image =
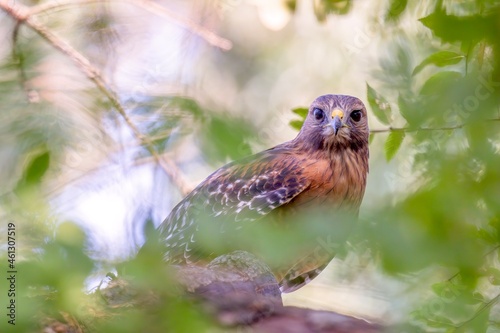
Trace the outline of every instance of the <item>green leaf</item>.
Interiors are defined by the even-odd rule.
[[[291,110],[293,111],[292,112],[298,115],[303,119],[305,119],[307,116],[309,109],[304,107],[299,107]]]
[[[169,107],[174,108],[176,107],[184,111],[191,112],[194,116],[198,117],[202,117],[204,115],[205,111],[198,103],[197,101],[189,97],[175,96],[170,101]]]
[[[295,0],[285,0],[284,3],[285,7],[292,12],[295,12],[297,6],[296,2],[298,2]]]
[[[48,169],[50,161],[50,152],[46,151],[32,159],[31,163],[28,166],[25,171],[25,179],[28,184],[32,184],[39,183],[44,175]]]
[[[403,131],[391,131],[386,141],[384,146],[385,150],[386,160],[389,161],[394,157],[396,153],[399,149],[402,143],[405,136],[405,132]]]
[[[299,130],[301,129],[304,121],[302,120],[291,120],[290,123],[289,123],[292,128]]]
[[[491,326],[490,317],[491,306],[486,306],[476,311],[472,317],[465,321],[464,321],[457,326],[461,328],[461,332],[466,332],[477,333],[490,331],[489,327]],[[493,331],[495,330],[490,330]]]
[[[486,226],[477,230],[477,237],[491,244],[496,244],[498,240],[498,233],[496,229],[490,226]],[[499,282],[500,280],[500,274],[499,276]]]
[[[375,134],[374,133],[370,133],[369,138],[369,143],[370,145],[373,141],[375,137]]]
[[[433,316],[429,318],[429,315],[427,319],[427,324],[429,327],[442,329],[451,328],[456,328],[453,322],[448,318],[444,316],[433,314]]]
[[[379,95],[374,89],[370,87],[367,82],[367,99],[370,106],[376,118],[381,122],[386,125],[390,124],[391,109],[390,105],[385,98]]]
[[[472,43],[468,46],[472,47],[478,42],[486,38],[494,40],[497,30],[496,28],[497,16],[496,12],[492,11],[485,15],[457,16],[446,14],[444,10],[439,6],[432,14],[420,19],[421,23],[431,30],[435,36],[446,42],[454,42],[458,41],[464,43]]]
[[[457,82],[462,78],[462,74],[455,71],[443,71],[445,72],[440,72],[430,77],[424,84],[421,89],[420,94],[423,95],[437,95],[441,96],[444,90],[449,89],[449,87],[453,87],[456,86]]]
[[[398,97],[398,103],[399,111],[402,117],[408,122],[410,126],[414,125],[418,125],[420,122],[420,118],[418,113],[419,109],[419,106],[415,106],[416,103],[411,103],[411,102],[407,100],[400,94]]]
[[[465,294],[469,293],[466,286],[460,283],[460,281],[456,282],[456,278],[454,283],[449,280],[439,282],[432,285],[432,291],[440,298],[444,298],[449,299],[461,297]]]
[[[442,281],[436,283],[431,286],[432,291],[438,296],[444,295],[445,291],[449,290],[452,285],[449,281]]]
[[[388,11],[386,15],[386,19],[394,21],[397,20],[404,11],[406,9],[408,2],[407,0],[392,0]]]
[[[314,0],[314,11],[318,21],[323,22],[329,14],[336,14],[343,15],[349,12],[352,5],[352,1],[348,0]]]
[[[242,119],[232,117],[226,114],[217,114],[213,113],[206,116],[208,118],[201,132],[201,144],[205,158],[213,163],[227,160],[228,159],[234,160],[239,159],[252,153],[251,148],[248,142],[253,133],[249,124]]]
[[[442,67],[459,63],[465,56],[461,54],[455,52],[447,51],[441,51],[431,55],[422,61],[413,71],[412,75],[415,75],[428,65],[433,64],[437,66]]]
[[[48,169],[50,164],[50,151],[44,151],[44,152],[32,158],[32,159],[27,166],[24,171],[22,177],[19,181],[16,187],[16,191],[21,190],[27,187],[31,186],[38,185]]]

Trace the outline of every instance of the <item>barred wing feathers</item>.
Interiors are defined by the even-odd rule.
[[[165,259],[170,262],[177,263],[196,261],[197,259],[192,252],[193,245],[196,241],[196,234],[199,229],[198,222],[209,219],[214,219],[232,224],[253,221],[260,219],[275,209],[288,203],[307,188],[311,184],[304,173],[304,160],[300,160],[296,155],[288,154],[286,150],[277,147],[249,157],[241,161],[231,163],[214,172],[198,186],[183,200],[175,207],[160,227],[161,237],[166,248]]]

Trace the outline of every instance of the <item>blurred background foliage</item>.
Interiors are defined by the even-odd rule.
[[[392,325],[400,332],[500,332],[500,266],[498,258],[500,243],[500,109],[500,0],[355,1],[313,0],[132,1],[104,1],[0,1],[0,85],[1,233],[5,236],[8,222],[16,223],[19,304],[17,324],[14,328],[1,319],[0,331],[35,331],[44,318],[77,318],[89,331],[141,331],[145,321],[152,331],[206,331],[215,324],[194,305],[181,299],[168,282],[168,274],[146,262],[141,268],[144,286],[154,285],[167,299],[162,307],[117,313],[96,322],[84,322],[90,312],[85,294],[93,290],[116,263],[132,257],[144,240],[144,230],[161,222],[181,196],[220,165],[294,137],[305,115],[304,108],[321,93],[353,94],[364,100],[370,110],[370,175],[358,225],[327,270],[313,283],[285,298],[285,303],[332,310]],[[324,224],[299,225],[285,232],[269,228],[266,239],[258,240],[267,252],[300,243],[302,235],[325,234]],[[206,247],[217,246],[217,235],[207,232]],[[0,252],[6,258],[6,238],[2,236]],[[0,288],[3,298],[7,286],[2,278]],[[20,14],[30,17],[20,24]]]

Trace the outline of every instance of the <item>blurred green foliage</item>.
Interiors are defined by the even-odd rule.
[[[334,14],[341,14],[339,15],[347,14],[350,10],[352,5],[352,1],[346,0],[314,0],[314,6],[316,16],[319,21],[324,21],[329,15]]]
[[[417,289],[418,297],[408,300],[410,309],[396,330],[408,332],[499,332],[500,322],[498,307],[500,273],[500,133],[498,129],[500,88],[500,1],[488,0],[412,2],[392,0],[378,2],[383,9],[382,21],[373,29],[375,36],[395,33],[374,63],[369,63],[365,101],[376,123],[370,140],[372,152],[385,151],[385,179],[401,191],[384,197],[384,204],[366,208],[347,245],[335,243],[335,253],[342,259],[369,252],[373,263],[387,274]],[[5,228],[4,221],[16,221],[22,242],[18,249],[18,323],[14,329],[20,332],[36,332],[47,317],[68,322],[68,313],[90,332],[130,332],[145,331],[197,332],[209,330],[214,324],[196,304],[182,298],[171,282],[171,275],[146,257],[134,269],[140,294],[152,287],[164,298],[160,306],[112,310],[95,294],[87,295],[84,289],[86,279],[100,263],[90,257],[85,232],[70,222],[57,225],[48,201],[52,192],[65,185],[66,178],[58,181],[61,170],[72,170],[76,162],[84,173],[118,148],[110,132],[122,128],[124,121],[109,108],[111,104],[73,64],[22,24],[0,63],[0,96],[3,106],[0,118],[2,195],[1,199],[2,233]],[[259,129],[215,98],[207,101],[175,94],[160,96],[145,93],[137,102],[124,102],[132,120],[160,154],[175,151],[191,134],[204,161],[216,165],[248,155],[263,140],[254,137]],[[309,216],[307,224],[297,223],[284,231],[274,226],[260,226],[233,242],[268,254],[273,264],[301,253],[301,244],[344,232]],[[54,20],[50,26],[82,47],[87,44],[86,53],[94,54],[115,35],[114,16],[106,12],[111,3],[98,9],[92,22],[78,22],[87,29],[83,35],[62,31],[69,19]],[[237,61],[224,66],[241,88],[252,83],[242,72],[263,67],[270,72],[277,71],[273,64],[260,64],[248,39],[244,39],[232,57],[248,57],[244,67]],[[355,1],[311,1],[318,26],[344,15],[358,15]],[[59,65],[75,87],[63,81],[58,99],[42,89],[47,78]],[[208,251],[226,247],[216,230],[208,229],[201,241]],[[291,128],[298,130],[308,110],[299,105],[290,112]],[[150,151],[142,146],[133,159],[150,158]],[[294,14],[298,7],[295,1],[284,1],[287,10]],[[419,23],[414,31],[404,31],[406,22]],[[3,18],[12,33],[16,30],[14,21]],[[2,319],[0,331],[13,331]],[[101,54],[95,63],[106,63],[106,54]],[[103,318],[94,322],[95,313],[103,313]],[[6,280],[2,279],[0,292],[4,293]],[[92,149],[87,151],[82,142],[88,142]],[[7,271],[2,260],[1,272]],[[256,104],[259,96],[251,95]]]
[[[385,101],[368,85],[368,99],[374,115],[383,123],[392,126],[385,144],[387,160],[393,158],[404,141],[415,150],[412,168],[405,171],[419,182],[418,188],[389,209],[384,208],[369,217],[373,222],[364,236],[380,253],[381,262],[386,271],[394,274],[423,272],[431,267],[437,272],[448,272],[449,279],[432,285],[433,296],[422,297],[404,329],[443,332],[476,332],[497,331],[493,328],[498,320],[494,314],[499,292],[490,283],[495,279],[491,269],[498,266],[498,200],[499,168],[497,123],[499,108],[500,87],[498,42],[492,35],[498,35],[498,17],[499,2],[491,1],[462,4],[437,1],[434,10],[420,20],[441,44],[434,44],[434,51],[413,68],[408,87],[389,83],[386,90],[397,91],[398,98],[388,103],[397,106],[404,121],[395,126],[372,102]]]

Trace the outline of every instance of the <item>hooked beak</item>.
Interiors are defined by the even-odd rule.
[[[334,134],[337,135],[338,132],[341,127],[343,127],[342,120],[342,119],[344,115],[343,111],[337,108],[332,112],[332,120],[330,121],[330,125],[333,129],[334,130]]]
[[[340,118],[337,116],[335,116],[330,123],[334,131],[334,134],[337,135],[338,131],[342,126],[342,122]]]

